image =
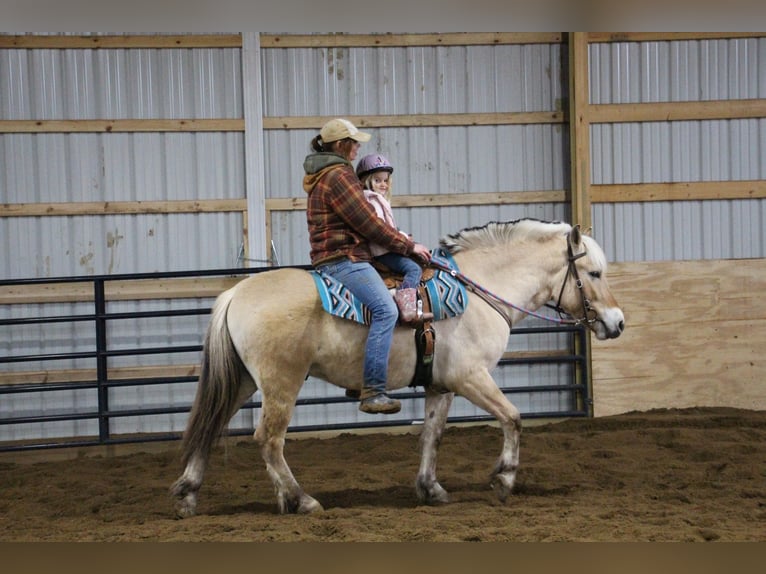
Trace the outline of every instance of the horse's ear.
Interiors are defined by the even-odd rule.
[[[572,230],[570,234],[570,240],[573,245],[578,247],[582,240],[581,233],[581,229],[579,224],[574,226],[573,226]]]

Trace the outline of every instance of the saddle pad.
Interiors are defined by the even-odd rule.
[[[371,323],[371,312],[346,287],[332,277],[315,270],[309,271],[313,278],[324,309],[333,315],[367,325]],[[449,273],[438,269],[434,273],[433,277],[424,284],[426,293],[429,298],[435,321],[457,316],[464,312],[468,301],[465,286]],[[449,266],[457,271],[457,267],[450,254],[438,247],[433,253],[434,256],[446,261]]]

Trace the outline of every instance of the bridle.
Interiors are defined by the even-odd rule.
[[[509,326],[509,330],[512,329],[512,319],[507,308],[514,309],[527,315],[555,323],[579,326],[584,324],[589,325],[596,321],[595,312],[591,306],[591,301],[585,296],[584,287],[575,264],[576,260],[586,255],[586,251],[575,254],[572,247],[571,232],[567,234],[567,248],[568,268],[555,305],[549,304],[544,305],[558,312],[559,318],[543,315],[531,310],[520,307],[491,292],[445,262],[441,262],[436,255],[431,258],[429,265],[437,268],[448,273],[466,286],[469,290],[477,295],[502,316]],[[560,306],[566,286],[571,275],[580,296],[583,315],[579,318],[572,317]]]
[[[567,273],[562,284],[557,301],[555,305],[546,304],[546,306],[556,311],[562,319],[567,314],[560,305],[566,285],[571,276],[574,281],[580,297],[583,314],[582,318],[571,318],[565,322],[576,325],[584,324],[589,325],[593,323],[597,320],[595,313],[591,306],[591,301],[585,296],[584,287],[575,264],[576,260],[586,255],[587,251],[575,254],[572,247],[571,232],[567,234],[567,246],[568,266]],[[589,316],[592,312],[593,316]]]

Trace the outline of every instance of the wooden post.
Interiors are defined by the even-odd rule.
[[[588,38],[587,33],[575,32],[569,34],[569,97],[570,165],[571,175],[570,186],[571,223],[580,225],[585,230],[591,227],[590,178],[590,144]],[[584,356],[587,367],[577,372],[575,376],[576,381],[587,386],[589,397],[593,397],[592,375],[591,339],[588,330],[581,344],[579,338],[575,338],[575,352]],[[576,405],[593,416],[593,405]]]
[[[581,225],[583,229],[591,228],[590,177],[590,144],[588,42],[588,33],[575,32],[569,34],[569,94],[570,98],[569,109],[571,189],[571,223]]]

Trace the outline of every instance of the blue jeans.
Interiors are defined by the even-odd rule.
[[[401,288],[417,288],[420,282],[422,275],[422,269],[420,265],[412,259],[406,256],[397,253],[389,252],[374,258],[382,263],[391,270],[395,272],[403,275],[403,279]]]
[[[339,281],[371,311],[371,323],[366,341],[363,371],[364,387],[382,392],[386,389],[388,364],[394,329],[398,318],[398,309],[392,296],[378,272],[367,262],[353,262],[345,258],[316,267],[318,270],[331,276]]]

